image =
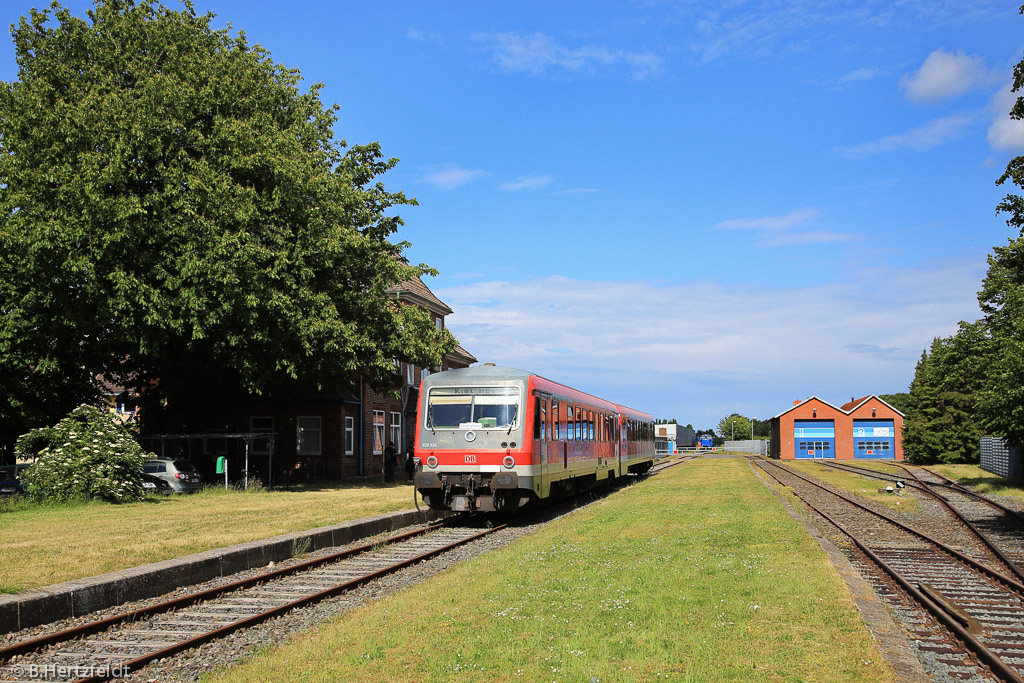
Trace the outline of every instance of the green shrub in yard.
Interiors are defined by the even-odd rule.
[[[22,479],[29,497],[42,501],[63,501],[97,499],[120,503],[137,501],[145,498],[139,477],[145,452],[125,429],[113,421],[108,413],[96,407],[84,405],[77,408],[55,426],[33,430],[19,438],[14,449],[19,458],[38,457],[38,461],[23,474]]]

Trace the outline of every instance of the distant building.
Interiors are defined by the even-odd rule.
[[[904,414],[875,395],[859,398],[837,407],[815,396],[802,401],[794,401],[794,405],[771,419],[771,456],[780,459],[833,459],[842,460],[865,459],[904,459],[902,433]]]
[[[696,446],[696,438],[694,430],[677,424],[655,424],[655,452],[659,455],[669,455],[675,453],[678,449]]]

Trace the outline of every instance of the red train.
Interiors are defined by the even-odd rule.
[[[534,500],[567,495],[631,473],[645,473],[654,463],[654,422],[650,415],[601,399],[524,371],[491,365],[442,372],[429,376],[421,383],[415,452],[418,465],[414,484],[430,508],[457,511],[486,511],[516,508]]]

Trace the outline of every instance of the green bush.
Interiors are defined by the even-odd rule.
[[[55,426],[33,430],[18,439],[14,450],[19,458],[38,457],[38,461],[24,472],[22,479],[29,497],[41,501],[63,501],[97,499],[120,503],[137,501],[144,498],[139,475],[146,454],[130,434],[104,411],[96,407],[84,405],[77,408]]]

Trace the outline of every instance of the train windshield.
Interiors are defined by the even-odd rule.
[[[519,412],[519,388],[514,386],[503,386],[499,387],[435,387],[429,390],[427,403],[426,426],[431,429],[484,428],[508,428],[515,423]]]

